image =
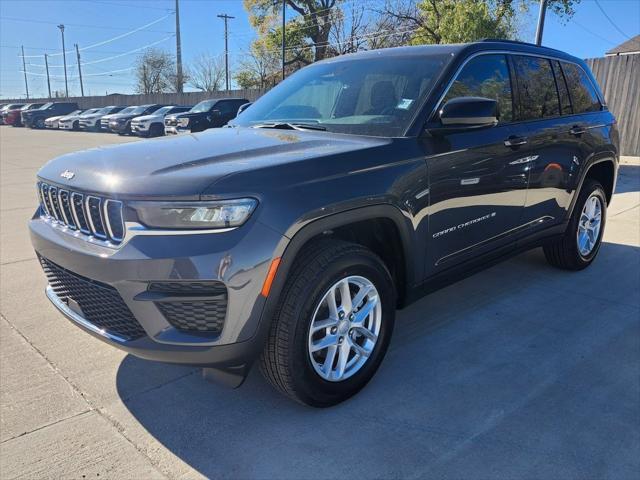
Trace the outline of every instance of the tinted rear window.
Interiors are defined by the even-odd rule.
[[[550,61],[546,59],[529,56],[513,56],[514,64],[518,85],[518,107],[520,120],[529,120],[556,116],[560,114],[560,109],[557,91]]]
[[[574,64],[562,62],[562,67],[566,78],[573,107],[574,113],[582,113],[601,110],[601,105],[594,87],[586,73],[583,69]]]

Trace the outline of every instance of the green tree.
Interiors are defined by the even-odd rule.
[[[386,30],[390,31],[389,38],[380,46],[393,46],[407,43],[407,34],[411,35],[409,42],[413,44],[434,44],[468,42],[484,38],[502,38],[511,39],[517,37],[516,24],[517,16],[524,13],[533,6],[539,5],[537,0],[423,0],[416,2],[412,0],[386,0],[383,8],[377,10]],[[574,13],[574,7],[582,0],[549,0],[548,9],[563,20],[569,19]]]
[[[312,62],[326,58],[329,53],[328,49],[330,32],[334,23],[334,15],[336,7],[342,0],[285,0],[287,6],[298,14],[300,20],[286,24],[288,29],[296,28],[298,33],[313,50]],[[278,28],[282,12],[282,0],[244,0],[244,6],[248,13],[251,24],[258,29],[259,36],[263,36]],[[287,43],[289,35],[287,32]]]

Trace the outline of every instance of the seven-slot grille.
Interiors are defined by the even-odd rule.
[[[63,225],[72,230],[78,231],[91,236],[117,244],[123,240],[125,231],[122,213],[122,202],[68,190],[43,182],[39,182],[37,188],[42,208],[45,215],[59,224]]]

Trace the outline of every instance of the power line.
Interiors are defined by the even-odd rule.
[[[614,42],[608,39],[589,29],[575,20],[576,19],[572,19],[571,22],[575,24],[580,28],[592,35],[612,45],[617,45],[618,43],[619,42]]]
[[[117,27],[101,25],[95,25],[81,24],[69,23],[64,25],[70,26],[76,28],[98,29],[111,30],[127,30],[129,27]],[[24,18],[16,17],[6,17],[2,16],[0,20],[5,20],[21,22],[28,23],[35,23],[44,24],[57,25],[57,22],[35,19]],[[151,31],[149,32],[158,33],[169,33],[166,31]]]
[[[599,0],[595,0],[595,2],[598,7],[602,13],[612,26],[622,35],[628,39],[632,38],[629,36],[620,29],[613,21],[608,15],[603,8],[600,3]]]
[[[81,63],[81,66],[91,65],[104,62],[109,61],[126,56],[130,55],[154,46],[161,43],[167,41],[175,36],[172,34],[160,40],[142,46],[132,50],[108,57]],[[45,67],[45,65],[30,63],[27,65],[41,68]],[[64,68],[64,66],[59,64],[57,65],[49,65],[49,68]],[[69,68],[76,67],[77,64],[73,65],[69,65]]]
[[[95,47],[104,45],[112,42],[126,37],[145,29],[164,20],[173,14],[168,14],[155,20],[135,29],[129,31],[117,36],[82,48],[80,51],[84,51]],[[60,56],[64,53],[75,53],[72,49],[71,51],[55,53],[49,56]],[[38,58],[42,55],[28,55],[24,58]]]

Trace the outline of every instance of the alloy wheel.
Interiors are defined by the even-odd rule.
[[[338,281],[327,291],[315,308],[308,335],[308,351],[311,362],[316,373],[325,380],[333,382],[343,381],[360,371],[370,357],[376,345],[380,332],[382,317],[382,307],[379,295],[373,283],[363,276],[349,276]]]
[[[600,197],[593,193],[585,203],[578,222],[577,239],[577,245],[580,255],[586,257],[592,253],[598,241],[600,233],[602,216],[602,205]]]

